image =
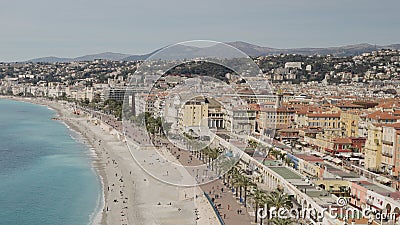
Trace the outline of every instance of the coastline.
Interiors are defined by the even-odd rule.
[[[63,124],[72,132],[79,137],[71,137],[78,142],[84,144],[87,148],[88,154],[90,154],[92,159],[91,164],[91,168],[96,175],[98,180],[101,185],[101,193],[97,201],[96,207],[90,215],[88,224],[104,224],[103,218],[106,219],[105,216],[107,215],[103,215],[103,210],[105,206],[105,198],[107,193],[105,191],[105,184],[104,180],[106,176],[104,170],[103,172],[100,166],[96,166],[100,160],[96,151],[92,144],[88,143],[87,138],[79,131],[77,127],[73,127],[65,121],[61,120],[62,124]],[[58,113],[56,109],[49,107],[50,109],[55,111]],[[59,115],[56,116],[59,117]]]
[[[81,137],[81,140],[75,140],[87,146],[88,152],[92,151],[95,155],[92,160],[92,168],[95,172],[101,184],[101,193],[99,205],[98,204],[90,216],[89,214],[89,220],[88,224],[106,224],[107,219],[107,215],[104,211],[105,206],[106,202],[106,198],[108,193],[105,190],[107,182],[107,177],[103,167],[101,166],[102,160],[99,154],[94,145],[90,142],[88,138],[80,127],[70,121],[71,120],[66,119],[67,114],[66,109],[57,102],[57,103],[45,100],[32,98],[26,98],[11,96],[0,96],[0,98],[29,103],[44,106],[51,110],[56,112],[55,118],[58,118],[63,125],[67,127],[70,131],[74,132]]]
[[[217,220],[215,215],[211,206],[198,188],[187,188],[171,186],[156,180],[140,168],[132,157],[126,145],[117,131],[113,130],[110,126],[101,122],[96,118],[91,118],[90,115],[76,115],[72,113],[72,106],[64,103],[35,98],[26,98],[6,96],[0,96],[2,98],[42,105],[56,111],[58,120],[63,123],[70,129],[77,133],[82,137],[84,142],[89,148],[95,152],[95,157],[93,157],[92,166],[96,172],[100,180],[102,187],[102,199],[101,206],[96,207],[95,211],[95,215],[87,215],[93,220],[89,223],[98,224],[172,224],[217,224]],[[199,218],[196,219],[195,212],[198,211]],[[193,197],[199,195],[198,199]]]

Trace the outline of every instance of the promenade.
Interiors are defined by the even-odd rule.
[[[214,202],[214,204],[221,218],[226,225],[239,225],[254,224],[254,217],[249,214],[254,214],[253,209],[244,207],[244,204],[239,202],[239,199],[234,192],[223,183],[223,180],[219,179],[199,186],[203,192],[207,193]],[[203,165],[205,163],[198,159],[188,151],[180,149],[175,146],[168,141],[159,137],[154,140],[159,147],[165,147],[179,162],[183,166]],[[149,144],[144,142],[150,141],[148,137],[140,127],[134,126],[129,127],[125,127],[125,135],[140,145]],[[121,133],[123,132],[122,122],[116,120],[111,116],[96,112],[92,112],[93,116],[100,119]]]
[[[214,204],[216,207],[221,217],[225,224],[230,225],[242,225],[251,224],[254,218],[250,216],[249,212],[249,208],[245,208],[243,204],[239,202],[239,199],[237,198],[235,193],[233,193],[231,189],[224,185],[223,180],[218,179],[213,181],[199,186],[203,192],[207,193],[210,198],[214,200]],[[155,141],[158,147],[164,147],[169,150],[172,155],[177,159],[182,166],[191,166],[204,164],[205,163],[198,159],[188,151],[180,149],[174,146],[168,141],[163,139],[157,138]],[[129,129],[127,135],[137,142],[142,142],[146,139],[144,135],[141,130],[136,127],[135,128]]]

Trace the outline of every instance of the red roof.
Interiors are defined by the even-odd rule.
[[[335,138],[333,142],[337,144],[351,144],[352,142],[351,138]]]
[[[400,117],[399,116],[395,116],[390,112],[386,112],[376,111],[372,113],[371,113],[366,116],[366,118],[380,120],[385,120],[389,119],[392,120],[396,119],[400,119]]]
[[[324,160],[316,156],[311,155],[299,154],[294,154],[296,157],[302,159],[306,161],[313,162],[323,162]]]

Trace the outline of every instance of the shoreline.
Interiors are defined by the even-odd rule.
[[[175,187],[158,181],[142,170],[132,157],[126,145],[116,131],[96,118],[92,118],[84,113],[80,115],[76,115],[72,113],[72,106],[63,102],[51,101],[46,99],[17,97],[9,96],[0,96],[0,98],[4,98],[17,101],[21,101],[44,106],[54,110],[57,114],[56,118],[70,129],[83,138],[83,144],[87,145],[90,152],[94,151],[95,155],[92,161],[92,166],[101,182],[102,190],[102,202],[93,211],[94,215],[88,215],[92,221],[88,223],[99,224],[141,224],[145,225],[150,224],[169,224],[173,225],[178,224],[196,224],[201,225],[216,224],[216,217],[211,206],[199,190],[195,188]],[[199,213],[200,219],[195,217]],[[198,195],[198,199],[193,198]]]
[[[93,169],[95,174],[101,185],[101,191],[100,200],[98,200],[98,203],[95,208],[89,216],[88,214],[89,220],[88,224],[106,224],[107,219],[107,215],[104,210],[106,203],[107,193],[105,190],[105,186],[107,182],[107,177],[104,170],[100,165],[102,161],[96,148],[89,140],[89,139],[81,129],[70,121],[64,118],[66,115],[65,108],[60,108],[54,105],[56,104],[59,106],[64,107],[57,102],[54,104],[50,104],[55,102],[45,100],[33,98],[26,98],[11,96],[0,96],[0,98],[17,101],[44,106],[56,113],[55,118],[60,122],[68,129],[72,132],[75,132],[80,138],[80,140],[72,137],[77,142],[79,142],[87,147],[88,153],[94,153],[95,157],[92,157],[91,164],[91,169]]]
[[[91,168],[96,176],[96,179],[100,182],[101,186],[101,193],[97,201],[96,207],[94,209],[88,216],[89,218],[88,224],[106,224],[106,219],[107,215],[104,213],[105,201],[107,194],[105,191],[105,183],[106,175],[103,169],[96,165],[101,163],[101,160],[94,146],[88,141],[88,137],[74,124],[64,118],[65,114],[66,113],[62,111],[66,108],[59,108],[52,105],[50,101],[45,101],[41,99],[30,98],[26,98],[13,96],[0,96],[0,99],[4,99],[16,101],[43,106],[52,111],[56,113],[55,117],[50,119],[57,118],[70,132],[74,132],[79,138],[71,136],[74,141],[78,142],[86,146],[88,154],[93,153],[93,156],[91,156]]]
[[[102,212],[106,204],[105,200],[106,198],[105,186],[106,182],[104,182],[105,174],[101,171],[100,167],[95,165],[102,159],[100,159],[94,147],[81,132],[77,130],[79,128],[74,128],[68,123],[63,120],[60,120],[61,123],[66,126],[69,130],[77,135],[77,137],[71,136],[75,141],[80,143],[86,146],[89,156],[91,159],[91,169],[96,176],[96,178],[99,182],[101,186],[101,193],[97,200],[97,204],[94,210],[89,216],[89,224],[104,224],[103,219],[106,220],[105,216],[107,216]],[[57,112],[57,117],[59,117],[58,112],[56,109],[49,107],[51,109]]]

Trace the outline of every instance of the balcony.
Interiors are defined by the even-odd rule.
[[[387,152],[383,152],[382,155],[388,157],[392,158],[393,156],[393,154]]]
[[[386,145],[393,146],[393,142],[391,141],[387,141],[383,140],[382,143]]]

